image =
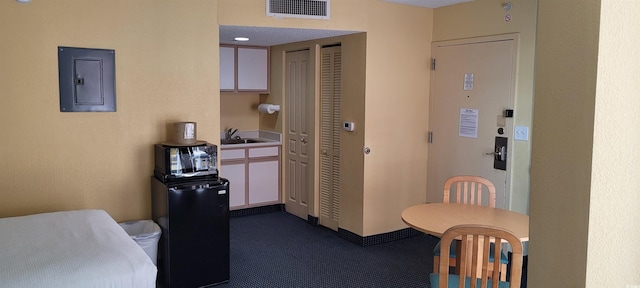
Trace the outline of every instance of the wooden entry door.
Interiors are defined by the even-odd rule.
[[[307,220],[309,213],[309,200],[313,185],[313,171],[312,160],[313,142],[311,130],[313,123],[313,99],[312,82],[310,78],[310,50],[287,52],[285,58],[285,97],[286,109],[285,132],[285,172],[287,179],[285,186],[285,207],[286,211],[303,219]]]
[[[492,181],[496,188],[496,208],[509,209],[509,193],[510,157],[508,144],[506,154],[506,170],[494,169],[495,137],[507,137],[507,143],[513,143],[513,118],[505,118],[505,110],[513,108],[515,81],[516,38],[505,34],[503,38],[495,37],[450,41],[434,43],[432,50],[435,61],[435,68],[432,72],[432,90],[430,102],[430,120],[431,144],[429,144],[429,180],[427,198],[429,202],[442,202],[443,185],[446,179],[455,175],[474,175],[484,177]]]

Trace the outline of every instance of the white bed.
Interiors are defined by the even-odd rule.
[[[128,287],[155,287],[157,269],[145,252],[124,230],[112,217],[102,210],[79,210],[38,214],[18,217],[0,218],[0,287]]]

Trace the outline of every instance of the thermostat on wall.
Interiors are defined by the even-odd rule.
[[[354,131],[355,127],[355,124],[353,122],[345,121],[343,123],[343,129],[350,132]]]

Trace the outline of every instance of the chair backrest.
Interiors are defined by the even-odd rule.
[[[444,203],[450,203],[450,198],[452,191],[455,193],[455,199],[456,203],[461,204],[482,205],[483,194],[488,194],[488,206],[495,208],[496,196],[496,192],[494,184],[489,180],[483,177],[462,175],[463,176],[454,176],[446,180],[444,187]]]
[[[481,271],[481,275],[474,281],[470,280],[476,277],[458,277],[458,275],[449,275],[449,257],[441,257],[437,276],[439,288],[448,288],[449,284],[450,276],[458,280],[458,287],[483,288],[494,287],[492,288],[502,287],[519,288],[521,284],[523,253],[522,243],[518,237],[511,232],[501,228],[483,225],[468,224],[455,226],[445,231],[441,239],[440,255],[448,255],[452,241],[462,239],[457,245],[461,245],[461,251],[460,255],[467,255],[459,265],[460,271],[460,275],[477,275],[476,271]],[[500,259],[500,255],[504,246],[497,243],[507,242],[511,245],[512,254],[510,274],[509,287],[506,282],[498,281],[500,272],[505,273],[507,271],[500,271],[500,261],[489,262],[490,242],[496,242],[494,252],[493,259]],[[488,266],[493,265],[493,270],[490,276]],[[471,282],[466,286],[466,281]],[[496,281],[489,280],[490,278]]]

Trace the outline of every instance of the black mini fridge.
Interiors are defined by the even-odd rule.
[[[151,182],[152,197],[152,218],[161,228],[162,232],[158,246],[158,287],[173,288],[207,287],[229,281],[230,275],[229,204],[229,180],[218,177],[215,156],[217,146],[206,144],[209,146],[176,148],[156,145],[156,162],[167,162],[163,159],[171,159],[165,170],[162,165],[157,163]]]
[[[162,232],[158,247],[158,283],[160,287],[171,288],[177,287],[182,288],[205,287],[229,281],[230,276],[229,233],[229,213],[228,180],[221,178],[206,180],[200,179],[195,182],[186,181],[179,183],[163,183],[153,176],[152,180],[153,200],[153,218],[161,228]]]

